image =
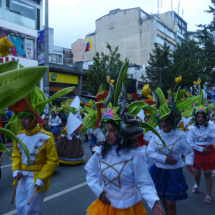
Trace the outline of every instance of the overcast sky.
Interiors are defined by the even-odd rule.
[[[65,48],[70,48],[72,43],[79,39],[84,39],[87,33],[91,33],[95,31],[95,20],[109,13],[109,11],[119,8],[124,9],[139,7],[146,12],[150,14],[158,12],[158,0],[49,0],[49,26],[54,28],[54,45],[61,46]],[[211,0],[180,0],[179,14],[188,24],[188,31],[194,31],[197,29],[196,24],[209,24],[212,20],[212,16],[203,11],[207,10],[209,5],[211,5]],[[159,13],[163,13],[171,10],[171,0],[159,0],[162,2],[162,7],[159,9]],[[178,11],[178,6],[179,0],[172,0],[173,6],[173,10]]]

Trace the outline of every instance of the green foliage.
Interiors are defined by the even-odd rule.
[[[123,63],[120,59],[120,55],[118,52],[118,48],[120,47],[116,47],[113,51],[111,47],[107,42],[106,48],[108,49],[109,53],[108,55],[104,54],[103,52],[99,53],[97,52],[93,59],[94,62],[90,71],[86,73],[86,83],[85,87],[87,90],[95,95],[97,94],[98,90],[102,83],[103,89],[104,90],[108,90],[108,84],[105,77],[110,76],[110,80],[115,80],[115,83],[119,75],[120,70],[123,64]],[[125,83],[127,83],[128,82],[126,78]]]
[[[188,89],[193,86],[193,81],[195,81],[199,78],[201,79],[203,84],[207,79],[207,75],[204,72],[204,56],[202,50],[196,41],[188,38],[187,38],[183,40],[182,39],[181,44],[178,44],[176,49],[173,53],[173,57],[174,61],[173,64],[173,68],[175,75],[175,77],[182,76],[182,81],[179,85],[183,88],[187,88]],[[172,82],[174,81],[173,79]]]
[[[148,62],[146,69],[147,78],[143,79],[146,84],[150,84],[150,88],[153,90],[159,86],[159,74],[161,70],[162,84],[161,88],[166,96],[166,90],[173,88],[175,81],[175,77],[182,76],[182,81],[179,85],[186,90],[193,86],[193,81],[196,81],[199,77],[201,80],[201,84],[206,84],[210,87],[215,85],[215,43],[215,0],[211,0],[211,4],[212,4],[206,12],[213,15],[213,20],[207,25],[197,25],[201,28],[197,32],[196,40],[191,39],[188,37],[181,41],[177,46],[174,52],[170,53],[169,47],[165,44],[161,49],[156,43],[152,54],[150,54],[150,58]],[[165,67],[167,69],[162,69]]]
[[[166,95],[167,90],[171,88],[175,75],[172,69],[172,62],[171,60],[172,56],[170,52],[169,46],[165,43],[162,49],[158,44],[155,43],[155,49],[153,50],[153,54],[150,54],[150,58],[148,62],[148,66],[146,68],[147,80],[144,81],[149,84],[151,89],[154,90],[159,86],[160,79],[161,77],[161,81],[162,85],[161,87],[163,91]]]
[[[197,31],[198,34],[197,35],[198,42],[199,44],[202,48],[204,63],[204,72],[207,76],[207,83],[208,87],[214,86],[215,84],[215,70],[214,72],[215,64],[215,32],[215,0],[211,0],[211,2],[213,6],[209,6],[209,10],[206,10],[207,13],[209,13],[213,14],[213,20],[207,25],[197,25],[202,29]]]

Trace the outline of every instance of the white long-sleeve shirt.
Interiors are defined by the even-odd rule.
[[[205,146],[213,144],[215,144],[215,130],[213,126],[209,125],[206,127],[200,125],[199,129],[197,126],[192,126],[188,134],[187,139],[190,144],[192,148],[200,152],[202,152],[204,148],[198,145],[203,145]]]
[[[50,117],[49,121],[49,125],[54,126],[60,125],[61,123],[61,119],[57,116],[54,118]]]
[[[127,153],[120,151],[118,156],[116,153],[116,146],[112,146],[112,149],[107,153],[103,159],[101,155],[101,146],[97,148],[96,153],[92,156],[84,168],[87,170],[87,174],[86,179],[88,184],[98,199],[103,190],[107,192],[106,195],[110,201],[112,207],[121,209],[128,208],[132,206],[141,201],[142,197],[145,199],[150,208],[152,208],[157,200],[159,200],[152,180],[147,168],[143,157],[143,153],[140,152],[138,148],[134,150],[134,148]]]
[[[145,141],[149,142],[151,138],[154,134],[152,131],[148,131],[147,133],[144,133],[143,138]],[[157,127],[156,125],[155,130],[158,131],[159,129],[158,125]]]
[[[148,153],[149,157],[153,158],[156,166],[159,168],[168,169],[175,169],[180,168],[184,166],[184,162],[181,159],[181,155],[182,153],[185,157],[185,163],[188,164],[192,165],[193,163],[193,151],[186,139],[183,132],[178,130],[171,130],[171,132],[167,133],[166,133],[161,130],[158,131],[158,132],[166,144],[166,147],[164,147],[161,141],[158,137],[154,135],[150,140],[148,147]],[[177,162],[175,165],[171,165],[166,163],[165,162],[167,155],[171,155],[173,159],[177,160]]]

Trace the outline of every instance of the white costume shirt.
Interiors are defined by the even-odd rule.
[[[189,131],[187,138],[187,139],[190,144],[192,148],[200,152],[202,152],[204,148],[198,145],[203,145],[205,146],[210,145],[215,143],[215,131],[213,126],[209,125],[206,127],[200,125],[200,128],[199,128],[196,126],[192,126]]]
[[[188,164],[192,165],[193,163],[193,151],[186,139],[183,132],[178,130],[171,130],[171,132],[167,133],[166,133],[161,130],[157,131],[166,144],[166,149],[163,145],[161,141],[158,137],[154,135],[151,139],[148,146],[148,153],[149,157],[153,158],[156,166],[159,168],[168,169],[175,169],[180,168],[184,166],[184,162],[181,159],[181,155],[182,153],[185,157],[185,163]],[[171,165],[166,163],[165,162],[167,155],[171,155],[173,159],[177,160],[177,162],[175,165]]]
[[[50,138],[49,136],[41,132],[39,132],[31,136],[27,136],[24,132],[17,135],[17,136],[25,145],[28,149],[29,150],[31,166],[33,164],[37,156],[39,149],[42,147],[46,140]],[[21,157],[21,163],[27,165],[27,159],[26,155],[23,150],[23,149],[18,142],[18,149],[22,156]],[[22,176],[29,176],[33,177],[33,172],[31,171],[26,171],[16,170],[13,172],[13,176],[14,178],[16,177],[18,172],[20,172],[24,175]],[[35,184],[39,185],[40,187],[44,186],[44,182],[41,179],[37,178]]]
[[[150,208],[152,208],[157,200],[159,200],[157,193],[155,189],[154,184],[149,173],[144,160],[143,155],[138,149],[133,149],[126,153],[120,151],[118,156],[116,153],[116,146],[112,146],[110,151],[106,154],[104,159],[102,158],[101,151],[101,146],[97,148],[96,152],[90,159],[84,168],[87,170],[87,174],[86,178],[88,185],[92,190],[98,199],[103,190],[107,191],[106,196],[110,201],[112,207],[121,209],[128,208],[132,206],[141,201],[142,197],[145,199]]]
[[[57,125],[61,124],[61,118],[60,120],[59,116],[57,116],[54,118],[53,119],[51,115],[50,117],[49,121],[49,125],[53,126],[57,126]]]
[[[149,142],[151,138],[154,134],[152,131],[148,131],[147,133],[144,133],[143,140],[147,141],[148,142]],[[156,126],[155,129],[157,131],[159,131],[159,126]]]

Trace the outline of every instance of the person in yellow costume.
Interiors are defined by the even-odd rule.
[[[54,143],[54,139],[52,134],[44,130],[39,127],[38,122],[42,124],[42,120],[39,116],[31,107],[27,100],[23,99],[18,102],[14,105],[9,108],[18,115],[20,119],[23,130],[18,133],[17,137],[24,143],[27,148],[29,152],[30,158],[30,166],[28,163],[28,158],[24,152],[24,149],[15,141],[13,145],[12,155],[11,157],[12,163],[12,167],[13,175],[14,179],[18,179],[18,184],[17,186],[15,200],[17,212],[18,215],[39,215],[44,198],[49,187],[49,180],[55,168],[58,164],[58,158],[56,150]],[[32,200],[29,206],[26,204],[35,188],[37,188],[37,191]]]

